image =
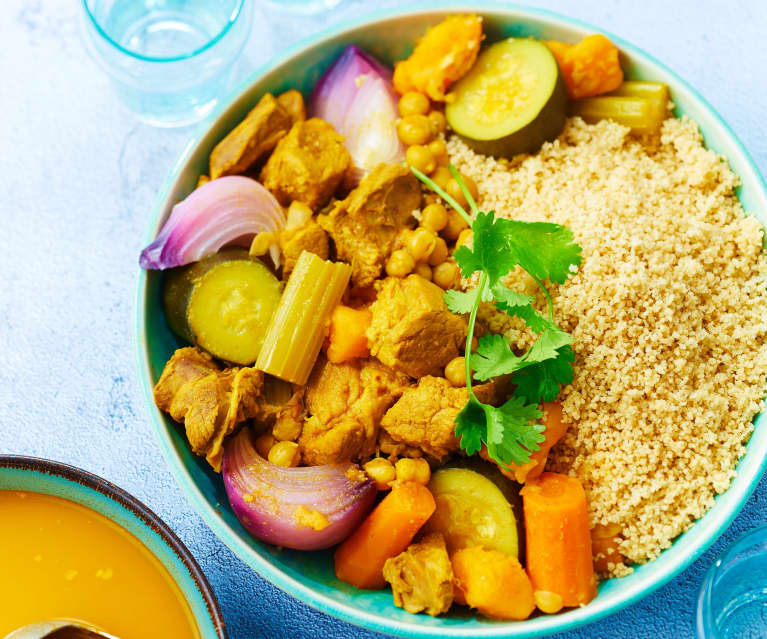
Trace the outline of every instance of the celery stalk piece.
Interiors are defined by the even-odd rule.
[[[657,82],[641,81],[625,81],[615,90],[605,95],[608,96],[645,98],[652,101],[655,109],[657,110],[657,117],[662,120],[669,116],[669,89],[666,84]]]
[[[349,264],[326,261],[304,250],[299,257],[287,283],[279,304],[272,318],[261,350],[256,363],[256,368],[284,380],[301,385],[305,384],[313,367],[328,329],[332,312],[339,303],[348,283],[351,273]]]
[[[630,127],[634,133],[643,134],[657,132],[665,116],[665,110],[661,112],[656,101],[637,97],[600,96],[572,101],[570,105],[570,114],[582,117],[587,123],[594,123],[603,119],[611,119],[619,123]]]

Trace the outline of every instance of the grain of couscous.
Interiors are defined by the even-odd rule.
[[[744,213],[734,191],[739,180],[722,157],[705,148],[695,123],[688,119],[666,119],[658,139],[641,141],[630,136],[627,128],[607,120],[591,126],[574,117],[559,138],[534,155],[512,162],[477,155],[455,136],[447,144],[453,164],[479,184],[480,208],[501,216],[530,221],[549,221],[569,226],[584,251],[579,273],[554,291],[558,323],[573,335],[576,358],[573,383],[562,392],[565,419],[572,423],[566,436],[553,451],[547,467],[579,477],[589,495],[591,524],[619,524],[622,529],[621,553],[633,564],[653,560],[712,506],[714,497],[728,489],[764,398],[767,373],[767,323],[763,310],[767,304],[767,261],[762,250],[763,229],[756,219]],[[502,330],[514,346],[525,347],[531,338],[514,319],[495,317],[484,308],[484,322]],[[534,285],[513,274],[515,287],[535,291]],[[612,576],[627,574],[629,566],[610,564]]]

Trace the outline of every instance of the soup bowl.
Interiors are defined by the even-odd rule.
[[[145,505],[122,489],[104,479],[78,468],[62,463],[39,458],[11,455],[0,455],[0,489],[54,496],[86,507],[102,515],[118,525],[138,540],[162,565],[175,583],[186,602],[202,639],[226,639],[223,619],[214,594],[201,569],[184,544],[162,520]]]
[[[604,617],[653,592],[691,564],[724,531],[746,501],[763,472],[767,458],[767,428],[761,415],[756,420],[756,427],[730,488],[716,499],[715,505],[655,561],[637,567],[631,576],[601,582],[597,598],[587,605],[555,615],[535,617],[521,622],[499,622],[454,613],[438,618],[409,614],[393,605],[390,592],[358,591],[335,578],[330,552],[308,553],[277,550],[252,538],[230,510],[221,478],[189,450],[181,429],[153,405],[152,388],[172,351],[181,345],[167,326],[161,304],[162,273],[141,273],[138,286],[136,338],[139,371],[147,406],[161,448],[177,480],[191,502],[215,533],[246,563],[271,582],[301,600],[329,614],[373,630],[412,637],[536,637],[570,629]],[[482,14],[488,43],[508,36],[526,36],[574,42],[588,34],[604,30],[551,13],[522,7],[443,2],[390,13],[381,13],[301,42],[256,71],[218,110],[191,141],[171,171],[152,214],[147,233],[147,243],[153,239],[174,205],[194,189],[199,174],[206,172],[208,153],[246,114],[263,93],[298,88],[308,97],[315,82],[346,45],[353,43],[388,63],[407,56],[419,34],[451,12],[466,11]],[[765,220],[767,188],[747,153],[721,118],[688,84],[650,56],[612,34],[607,34],[621,50],[621,63],[627,78],[660,81],[669,85],[678,115],[686,114],[698,121],[708,146],[727,157],[743,182],[737,193],[745,209]]]

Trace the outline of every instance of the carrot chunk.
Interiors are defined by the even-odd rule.
[[[457,551],[451,558],[454,575],[454,583],[457,601],[476,609],[485,616],[497,619],[526,619],[535,608],[535,604],[531,582],[518,560],[510,556],[494,550],[486,550],[480,547],[469,547]]]
[[[338,547],[334,556],[336,576],[341,580],[358,588],[379,589],[384,587],[386,583],[381,572],[386,560],[399,554],[407,548],[418,531],[434,512],[436,505],[432,494],[424,485],[413,482],[404,482],[396,486],[378,505],[362,523],[359,528]]]
[[[556,41],[545,41],[557,61],[567,86],[569,98],[575,99],[603,94],[618,88],[623,80],[623,73],[620,66],[618,50],[608,38],[601,34],[593,34],[582,39],[579,43],[572,45]]]
[[[372,312],[366,308],[356,309],[342,305],[338,305],[331,314],[328,345],[326,354],[329,361],[337,364],[352,359],[366,357],[370,354],[366,332],[372,320]]]
[[[534,589],[555,593],[562,597],[562,604],[567,607],[583,605],[596,597],[596,582],[593,563],[591,539],[585,491],[577,478],[545,471],[538,479],[528,481],[522,490],[524,517],[526,533],[526,566]]]

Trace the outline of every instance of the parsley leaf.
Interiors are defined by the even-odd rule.
[[[515,262],[536,279],[541,281],[548,280],[561,284],[573,273],[571,267],[581,264],[581,247],[574,242],[571,230],[561,225],[539,222],[532,223],[513,220],[505,220],[509,224],[504,226],[508,233],[508,241],[513,251]]]
[[[541,425],[535,422],[543,415],[536,403],[526,404],[524,399],[520,397],[512,397],[502,406],[486,412],[487,420],[487,441],[488,451],[491,457],[505,465],[512,463],[521,465],[529,461],[530,452],[538,449],[540,444],[545,438],[542,433],[546,429]]]
[[[535,403],[541,401],[553,402],[559,394],[560,386],[571,384],[573,377],[572,363],[574,359],[574,354],[571,346],[567,345],[558,349],[556,357],[534,364],[515,374],[513,380],[515,385],[514,396],[522,398],[529,403]]]
[[[552,401],[558,396],[560,385],[572,382],[572,337],[557,326],[553,318],[553,302],[543,281],[563,283],[581,261],[581,250],[569,229],[555,224],[514,221],[479,211],[456,169],[451,165],[450,170],[470,204],[474,219],[432,180],[411,166],[414,174],[443,198],[471,225],[473,232],[473,247],[461,246],[452,254],[465,279],[479,271],[479,285],[470,291],[445,291],[444,299],[449,311],[469,316],[465,353],[470,353],[480,302],[494,302],[499,310],[521,318],[539,337],[522,356],[516,355],[503,335],[485,335],[479,340],[476,352],[465,358],[468,402],[455,418],[455,433],[462,449],[470,455],[477,453],[486,445],[490,457],[501,465],[524,464],[544,440],[544,427],[537,422],[543,413],[537,408],[540,401]],[[480,402],[473,391],[470,367],[474,372],[474,377],[480,381],[511,373],[515,389],[512,397],[501,406],[496,407]],[[549,309],[548,319],[532,307],[534,298],[507,288],[500,280],[518,265],[528,272],[545,294]]]
[[[481,301],[489,302],[493,301],[493,294],[486,288],[481,292],[476,288],[466,292],[457,291],[452,289],[446,291],[443,296],[445,302],[450,311],[457,314],[466,314],[470,313],[476,300],[477,295],[481,294]]]
[[[480,451],[482,446],[483,441],[487,441],[487,435],[486,418],[484,410],[485,405],[481,403],[474,397],[470,396],[469,400],[462,410],[458,414],[455,421],[456,425],[455,434],[459,439],[460,446],[468,455],[472,455]]]

